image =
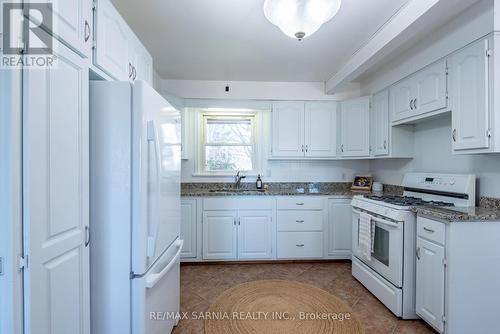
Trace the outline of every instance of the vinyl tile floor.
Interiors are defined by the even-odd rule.
[[[279,279],[297,281],[313,285],[328,291],[342,300],[351,307],[354,314],[358,317],[365,329],[365,334],[413,334],[436,333],[426,324],[420,320],[399,320],[351,275],[351,264],[347,262],[335,262],[331,263],[280,263],[258,264],[181,264],[181,299],[180,304],[181,312],[204,312],[222,292],[236,285],[254,280]],[[204,334],[204,321],[191,318],[180,320],[178,326],[174,328],[173,334]]]

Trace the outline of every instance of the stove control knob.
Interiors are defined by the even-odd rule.
[[[456,184],[455,183],[455,180],[454,179],[450,179],[450,180],[449,184],[452,185]]]

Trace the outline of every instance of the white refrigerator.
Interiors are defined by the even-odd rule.
[[[90,83],[90,206],[91,330],[92,334],[143,334],[170,333],[176,323],[172,315],[179,311],[180,287],[180,269],[179,258],[183,243],[180,239],[180,190],[181,132],[180,113],[145,82],[112,82],[96,81]]]

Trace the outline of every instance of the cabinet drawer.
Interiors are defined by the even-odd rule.
[[[280,210],[322,210],[323,208],[324,198],[315,197],[297,196],[298,197],[293,197],[277,198],[277,209]]]
[[[323,232],[278,232],[277,245],[277,257],[281,259],[296,258],[321,258],[323,254]]]
[[[290,210],[288,211],[279,211],[278,216],[277,223],[278,231],[323,231],[323,211],[310,211]]]
[[[428,240],[436,242],[442,245],[445,245],[445,231],[446,227],[444,223],[439,222],[428,219],[422,217],[418,217],[417,222],[417,235]]]

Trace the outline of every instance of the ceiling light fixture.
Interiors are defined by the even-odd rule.
[[[283,33],[289,37],[298,39],[300,41],[316,32],[321,26],[335,16],[340,8],[341,4],[341,0],[265,0],[264,5],[264,13],[267,19],[273,24],[280,28]]]

